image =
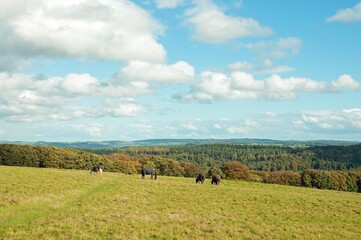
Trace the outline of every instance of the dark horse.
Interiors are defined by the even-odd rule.
[[[93,175],[97,174],[101,176],[102,178],[103,166],[101,165],[97,164],[93,166],[90,172],[90,175]]]
[[[155,169],[151,168],[143,168],[141,171],[142,177],[144,180],[145,175],[151,175],[151,179],[152,179],[156,180],[157,178],[157,173]]]
[[[203,184],[205,179],[205,174],[203,173],[199,173],[196,178],[196,183],[200,182],[201,183]]]
[[[212,177],[211,184],[214,185],[212,184],[218,185],[219,184],[221,180],[221,176],[218,174],[214,174]]]

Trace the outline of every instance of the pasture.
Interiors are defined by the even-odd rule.
[[[104,172],[102,177],[90,176],[89,171],[16,167],[0,166],[0,239],[361,239],[361,194],[276,185],[223,180],[218,186],[210,184],[210,179],[206,179],[204,184],[196,184],[194,178],[182,178],[159,176],[157,180],[150,180],[148,175],[144,180],[140,175],[128,175]]]

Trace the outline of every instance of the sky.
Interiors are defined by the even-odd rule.
[[[345,0],[291,0],[233,0],[227,1],[207,0],[13,0],[0,2],[0,141],[81,141],[132,140],[168,138],[180,139],[185,138],[210,139],[247,138],[290,140],[340,140],[361,141],[361,1]]]

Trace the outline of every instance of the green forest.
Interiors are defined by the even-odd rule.
[[[128,155],[134,157],[152,156],[172,159],[181,162],[190,162],[200,164],[203,168],[208,168],[216,166],[223,166],[226,162],[233,161],[237,161],[244,164],[251,170],[272,172],[281,170],[286,171],[303,171],[309,169],[332,170],[348,170],[361,168],[361,144],[346,146],[325,146],[303,147],[297,147],[274,145],[249,145],[227,144],[206,144],[198,145],[189,144],[183,145],[164,147],[134,147],[107,149],[89,149],[91,152],[104,155],[115,153]]]
[[[344,146],[322,146],[302,147],[275,145],[203,144],[196,145],[192,144],[165,146],[112,148],[100,149],[75,149],[40,146],[9,144],[0,144],[0,165],[48,168],[57,168],[90,170],[91,166],[95,164],[103,165],[105,171],[120,172],[127,174],[139,174],[142,167],[151,167],[156,169],[159,175],[185,177],[195,177],[198,173],[203,172],[209,177],[216,173],[220,174],[223,179],[229,179],[288,185],[356,192],[361,192],[361,144]]]

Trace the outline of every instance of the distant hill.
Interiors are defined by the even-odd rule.
[[[274,145],[297,146],[346,146],[361,143],[356,141],[323,140],[297,141],[299,140],[283,140],[263,139],[259,139],[243,138],[241,139],[150,139],[131,141],[122,141],[118,140],[110,141],[101,141],[57,142],[48,142],[44,141],[34,142],[24,142],[18,141],[14,142],[4,141],[0,141],[2,143],[24,144],[38,146],[53,146],[63,148],[88,149],[117,148],[129,147],[152,146],[160,146],[181,145],[192,144],[196,145],[213,144],[236,144],[259,145]]]

